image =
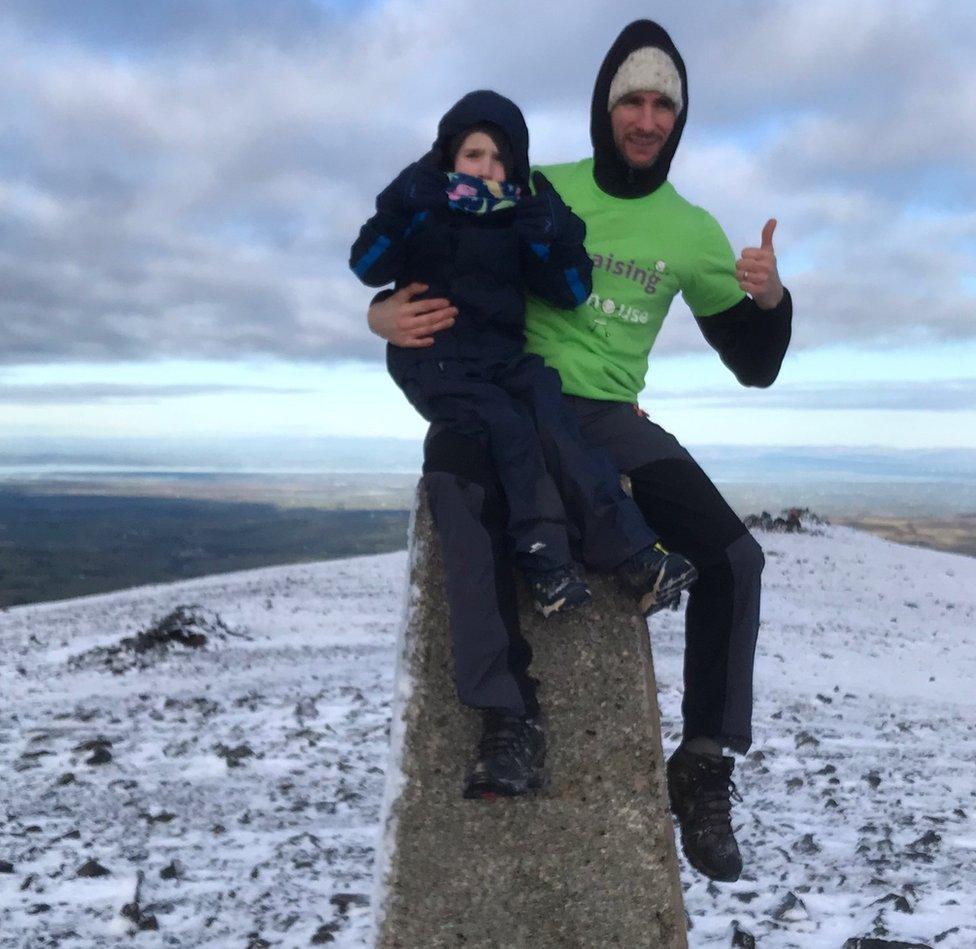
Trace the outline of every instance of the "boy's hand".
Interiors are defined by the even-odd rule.
[[[572,213],[549,182],[541,172],[536,171],[532,177],[537,194],[527,195],[518,201],[515,208],[516,226],[521,237],[526,241],[547,243],[565,238],[572,227]]]
[[[404,193],[403,200],[404,206],[408,211],[415,212],[448,207],[447,193],[448,187],[448,180],[445,174],[429,166],[418,164],[407,174],[404,184]]]
[[[369,309],[368,322],[372,332],[394,345],[406,348],[424,348],[434,344],[433,334],[453,325],[458,311],[448,300],[441,298],[417,300],[412,299],[429,288],[426,284],[412,283],[379,302],[372,304]]]

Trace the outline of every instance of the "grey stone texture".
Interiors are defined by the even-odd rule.
[[[382,949],[600,947],[671,949],[688,946],[673,830],[667,807],[658,705],[646,623],[606,577],[590,576],[594,602],[565,617],[537,618],[525,596],[521,605],[524,630],[536,653],[532,671],[540,678],[548,744],[549,787],[532,797],[483,801],[463,800],[460,790],[480,733],[481,715],[458,704],[451,679],[452,660],[441,557],[422,489],[415,510],[411,544],[411,594],[401,638],[401,678],[410,671],[413,689],[398,688],[393,745],[402,740],[402,780],[393,772],[388,797],[386,852],[379,855],[376,945]]]

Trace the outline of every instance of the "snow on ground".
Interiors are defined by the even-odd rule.
[[[367,945],[373,852],[383,788],[396,627],[401,615],[406,554],[253,571],[0,612],[0,658],[4,671],[0,724],[0,947],[247,946]],[[735,813],[748,870],[734,885],[714,885],[682,866],[691,947],[728,946],[728,926],[736,918],[767,949],[839,947],[851,936],[877,934],[953,949],[976,946],[976,779],[976,560],[893,545],[844,528],[826,528],[821,535],[760,535],[767,557],[756,701],[756,745],[735,771],[744,800]],[[203,648],[178,647],[109,669],[104,650],[148,627],[179,604],[199,604],[210,638]],[[652,627],[667,747],[673,747],[679,731],[681,616],[655,616]],[[790,892],[801,901],[780,920],[773,918]]]

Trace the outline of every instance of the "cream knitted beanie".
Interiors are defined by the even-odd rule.
[[[675,104],[675,114],[679,116],[684,106],[680,76],[674,63],[668,54],[658,47],[647,46],[634,50],[623,62],[614,76],[610,86],[608,101],[608,112],[613,109],[620,99],[632,92],[653,90],[667,95]]]

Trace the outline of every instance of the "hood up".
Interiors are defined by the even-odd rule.
[[[681,137],[688,113],[688,95],[685,65],[669,35],[660,25],[648,20],[638,20],[628,25],[617,38],[604,59],[596,80],[591,107],[591,139],[594,150],[594,176],[599,187],[610,195],[623,198],[641,197],[651,193],[667,180],[671,163]],[[607,107],[611,83],[618,70],[626,58],[637,49],[648,46],[659,48],[671,57],[680,76],[684,106],[676,121],[672,132],[659,155],[649,168],[639,170],[630,168],[621,156],[614,144],[609,113]]]
[[[488,122],[500,127],[509,139],[513,155],[513,172],[511,180],[526,192],[529,183],[528,132],[524,118],[519,108],[510,100],[493,91],[479,90],[467,94],[451,107],[438,124],[437,137],[430,151],[421,161],[445,171],[445,163],[449,145],[454,136],[473,125]]]

